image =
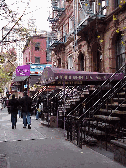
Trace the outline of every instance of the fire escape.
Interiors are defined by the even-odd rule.
[[[50,49],[54,49],[57,45],[62,44],[64,43],[62,37],[61,40],[58,36],[57,27],[57,23],[59,20],[59,19],[64,11],[66,9],[61,7],[60,2],[59,0],[52,0],[52,12],[53,10],[52,18],[48,17],[50,18],[48,18],[50,23],[51,23],[52,27],[51,38],[52,36],[52,41],[50,45]]]
[[[99,0],[97,3],[96,0],[77,0],[79,1],[79,5],[78,9],[79,17],[77,29],[77,35],[80,36],[82,32],[87,35],[89,35],[89,33],[87,33],[89,30],[89,25],[91,28],[93,23],[93,29],[95,28],[95,31],[98,27],[97,26],[102,23],[103,23],[103,21],[106,15],[106,11],[105,0]],[[95,27],[94,26],[95,24]]]

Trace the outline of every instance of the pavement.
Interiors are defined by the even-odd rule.
[[[49,128],[41,124],[43,121],[39,120],[35,120],[35,116],[31,116],[31,129],[23,129],[23,122],[21,118],[18,118],[17,125],[16,129],[12,130],[11,125],[10,118],[10,114],[7,113],[7,109],[5,107],[0,113],[0,168],[57,168],[91,168],[95,167],[100,168],[123,168],[124,166],[111,159],[98,151],[92,149],[85,145],[84,144],[82,150],[70,142],[66,140],[66,131],[60,128]]]

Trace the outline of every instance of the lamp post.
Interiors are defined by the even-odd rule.
[[[65,79],[64,77],[63,83],[63,87],[64,91],[63,89],[64,99],[64,109],[63,107],[64,113],[64,137],[65,135],[65,113],[66,113],[65,109],[66,111],[65,106]]]
[[[48,128],[49,126],[49,114],[48,101],[48,84],[47,86],[47,104],[48,116]],[[48,79],[46,79],[46,82],[48,82]]]

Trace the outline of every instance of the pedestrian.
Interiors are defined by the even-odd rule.
[[[16,128],[17,117],[18,111],[19,102],[16,98],[15,100],[15,94],[13,94],[12,97],[13,98],[9,100],[8,106],[10,107],[11,119],[12,124],[12,128],[13,130],[15,126],[15,130]]]
[[[42,101],[41,96],[39,96],[37,103],[37,107],[36,120],[38,120],[39,119],[42,108],[42,103],[41,105]]]
[[[31,129],[31,125],[30,127],[31,123],[31,116],[30,118],[31,113],[32,99],[28,96],[26,91],[24,91],[24,96],[21,98],[20,103],[20,104],[22,108],[23,120],[23,124],[24,124],[23,128],[26,128],[28,122],[28,129]]]
[[[0,97],[0,110],[2,110],[2,97]]]
[[[21,116],[22,108],[20,104],[21,97],[20,95],[18,101],[19,99],[19,106],[18,110],[19,118],[21,118]]]

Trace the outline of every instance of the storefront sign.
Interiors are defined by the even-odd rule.
[[[30,67],[30,74],[33,75],[41,75],[45,67],[52,67],[52,64],[31,64]]]
[[[23,66],[18,66],[16,69],[16,76],[30,76],[30,65],[21,65]]]

